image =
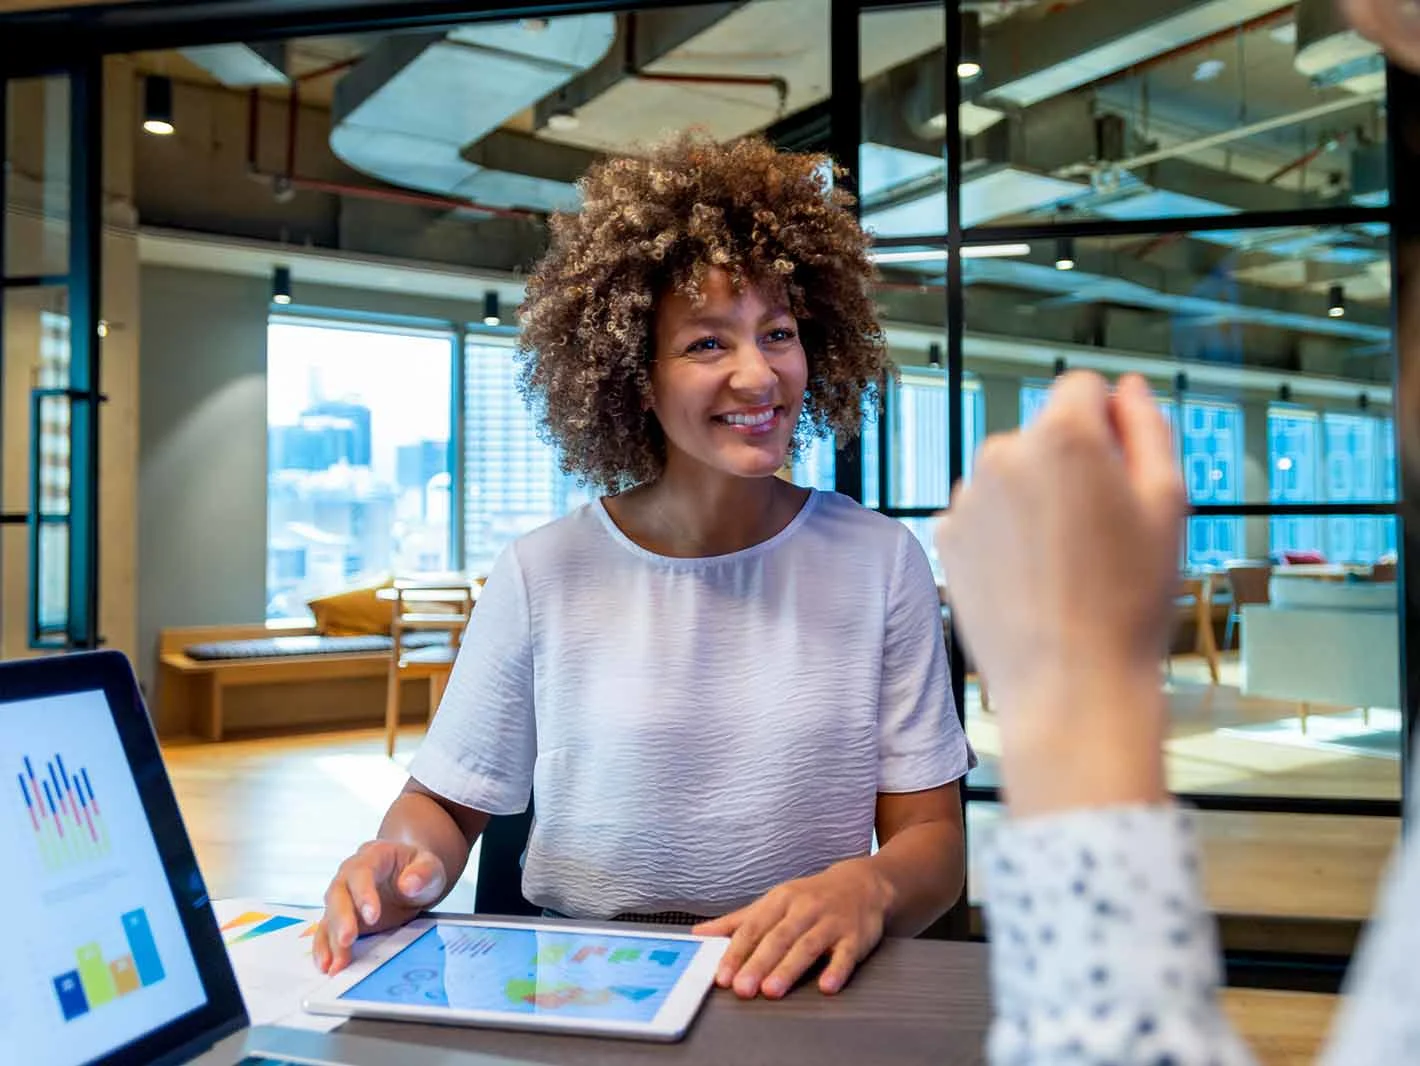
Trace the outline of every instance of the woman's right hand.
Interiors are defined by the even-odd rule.
[[[325,912],[314,935],[313,957],[319,970],[333,975],[350,963],[352,946],[358,936],[401,926],[442,897],[448,879],[443,863],[433,852],[405,843],[378,840],[367,842],[341,864],[325,895]]]

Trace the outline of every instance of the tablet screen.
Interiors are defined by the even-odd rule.
[[[646,936],[627,936],[571,930],[566,932],[484,925],[438,923],[338,998],[342,999],[411,1006],[430,1006],[519,1015],[546,1015],[607,1021],[648,1022],[654,1019],[699,949],[699,942]]]

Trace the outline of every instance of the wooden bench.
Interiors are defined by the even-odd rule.
[[[162,737],[193,734],[216,742],[235,732],[269,731],[303,726],[376,725],[384,720],[386,688],[391,656],[389,651],[209,660],[191,658],[184,649],[203,643],[317,634],[315,627],[271,629],[263,624],[174,628],[161,631],[159,640],[155,727]],[[401,718],[427,718],[428,683],[402,686]]]

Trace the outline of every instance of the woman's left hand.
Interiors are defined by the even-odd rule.
[[[732,937],[717,974],[716,983],[747,999],[761,993],[769,999],[781,998],[825,954],[830,959],[817,984],[825,995],[839,992],[859,962],[871,952],[883,935],[893,895],[892,887],[870,858],[856,858],[837,863],[820,874],[780,884],[753,903],[726,916],[696,926],[695,935]]]

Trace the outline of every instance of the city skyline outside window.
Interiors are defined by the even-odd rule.
[[[500,553],[515,539],[599,497],[598,489],[578,485],[576,478],[561,471],[559,452],[541,438],[540,428],[517,388],[518,367],[513,338],[470,334],[465,349],[465,498],[464,537],[465,567],[472,573],[486,575]]]
[[[268,504],[267,619],[308,619],[310,599],[406,574],[436,572],[451,568],[451,512],[450,439],[453,331],[391,328],[273,317],[268,324]]]

